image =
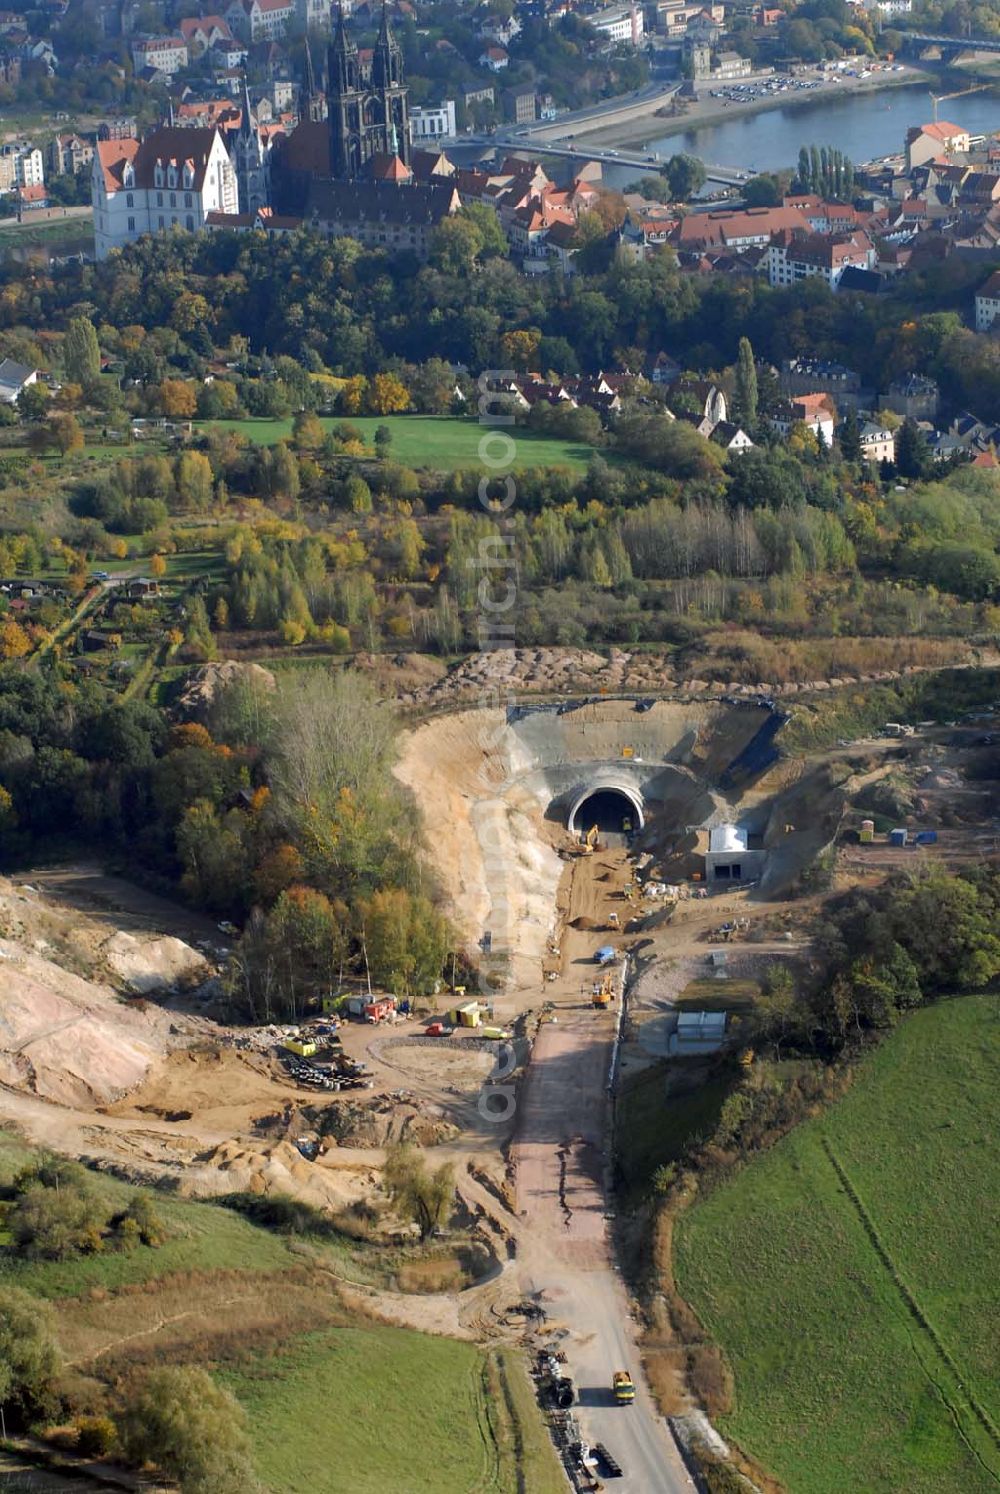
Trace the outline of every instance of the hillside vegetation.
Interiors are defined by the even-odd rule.
[[[118,1420],[121,1395],[148,1373],[170,1367],[207,1367],[215,1383],[231,1390],[246,1413],[248,1451],[266,1492],[318,1488],[330,1468],[337,1468],[337,1484],[365,1493],[394,1488],[413,1494],[514,1494],[519,1487],[554,1494],[560,1475],[517,1354],[489,1355],[473,1344],[392,1326],[344,1305],[337,1279],[363,1280],[369,1274],[363,1248],[325,1228],[310,1234],[307,1213],[293,1235],[265,1230],[228,1207],[144,1193],[111,1177],[87,1172],[82,1183],[97,1219],[142,1206],[157,1225],[151,1244],[93,1233],[76,1249],[61,1241],[58,1259],[50,1235],[30,1250],[16,1244],[19,1175],[42,1160],[4,1132],[0,1137],[0,1263],[0,1293],[25,1292],[39,1319],[54,1327],[58,1357],[56,1375],[44,1399],[44,1412],[27,1418],[36,1425],[108,1413]],[[79,1169],[61,1162],[64,1201],[78,1190]]]
[[[792,1494],[833,1494],[849,1488],[927,1494],[968,1494],[995,1488],[1000,1474],[1000,1300],[993,1265],[1000,1166],[986,1119],[994,1108],[1000,1034],[995,997],[966,996],[914,1012],[863,1065],[849,1094],[695,1204],[676,1229],[676,1266],[678,1286],[729,1358],[735,1377],[735,1408],[720,1429],[781,1479]]]

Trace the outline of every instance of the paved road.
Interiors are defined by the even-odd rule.
[[[517,1200],[522,1226],[518,1262],[525,1290],[542,1294],[550,1328],[565,1327],[568,1367],[578,1391],[578,1415],[583,1434],[591,1443],[603,1442],[622,1465],[625,1476],[614,1485],[623,1494],[690,1494],[694,1488],[668,1429],[645,1388],[636,1340],[637,1324],[630,1318],[627,1295],[613,1260],[605,1214],[603,1141],[606,1111],[606,1084],[613,1034],[612,1017],[568,1002],[559,1006],[557,1023],[544,1025],[538,1036],[521,1098],[515,1147]],[[615,1405],[611,1391],[612,1374],[620,1367],[629,1370],[637,1387],[636,1402],[628,1408]],[[576,968],[569,980],[578,986],[580,971]]]

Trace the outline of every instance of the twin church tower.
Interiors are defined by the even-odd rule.
[[[407,89],[403,81],[403,56],[390,28],[385,6],[375,47],[369,52],[361,53],[347,32],[341,11],[328,57],[327,120],[329,129],[330,173],[335,179],[354,180],[365,177],[377,157],[397,157],[409,166],[410,146]]]

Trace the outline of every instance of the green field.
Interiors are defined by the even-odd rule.
[[[499,1409],[488,1394],[485,1357],[476,1346],[445,1338],[428,1338],[395,1327],[376,1326],[337,1328],[301,1339],[290,1352],[269,1359],[259,1372],[228,1373],[223,1377],[250,1414],[259,1473],[269,1492],[287,1494],[350,1487],[358,1494],[382,1494],[393,1489],[415,1494],[515,1494],[519,1484],[512,1462],[499,1454],[492,1420]],[[539,1494],[564,1488],[549,1445],[546,1460],[524,1486]]]
[[[259,1227],[232,1209],[155,1193],[155,1207],[168,1235],[160,1248],[140,1247],[128,1253],[109,1251],[59,1262],[25,1260],[11,1246],[0,1203],[0,1285],[14,1285],[53,1302],[61,1346],[73,1369],[113,1382],[159,1360],[203,1363],[231,1388],[246,1408],[254,1454],[267,1494],[352,1488],[362,1494],[394,1489],[410,1494],[559,1494],[565,1486],[519,1354],[510,1348],[490,1355],[474,1344],[390,1326],[346,1306],[334,1286],[341,1278],[384,1285],[395,1266],[384,1248],[366,1247],[339,1235],[281,1235]],[[8,1133],[0,1132],[0,1189],[5,1188],[33,1154]],[[92,1175],[90,1186],[106,1197],[109,1210],[125,1207],[136,1190],[107,1175]]]
[[[667,1093],[667,1077],[672,1065],[668,1062],[654,1064],[632,1076],[623,1084],[618,1104],[616,1164],[618,1175],[627,1193],[639,1197],[646,1191],[660,1166],[680,1161],[696,1137],[710,1137],[717,1125],[722,1106],[734,1083],[727,1077],[707,1081],[685,1093]]]
[[[1000,1298],[995,1265],[1000,1163],[994,1139],[1000,1031],[995,997],[974,995],[914,1013],[866,1063],[848,1095],[698,1202],[675,1231],[677,1285],[729,1358],[736,1380],[736,1406],[719,1428],[781,1479],[791,1494],[840,1494],[846,1490],[915,1494],[976,1494],[1000,1483]]]
[[[485,434],[498,432],[500,428],[479,423],[473,419],[423,416],[391,416],[387,417],[350,417],[349,423],[361,430],[366,444],[373,443],[375,429],[385,425],[393,432],[389,458],[409,467],[445,471],[482,468],[484,464],[480,452],[480,441]],[[594,452],[590,446],[545,437],[516,428],[509,433],[516,446],[514,466],[518,468],[561,466],[583,471]],[[269,445],[291,437],[292,420],[250,419],[199,423],[199,428],[237,430],[259,445]],[[488,454],[495,462],[504,456],[500,443],[495,440]],[[344,423],[340,418],[322,418],[321,423],[327,430]]]

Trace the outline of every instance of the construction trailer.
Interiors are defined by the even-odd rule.
[[[477,1001],[471,1001],[458,1006],[448,1013],[445,1020],[454,1026],[459,1027],[474,1028],[480,1025],[482,1013],[480,1005]]]
[[[670,1036],[669,1051],[670,1056],[682,1056],[712,1053],[720,1048],[726,1040],[727,1012],[690,1011],[683,1011],[678,1015],[676,1031]]]
[[[356,1019],[376,1024],[381,1022],[392,1016],[396,1009],[396,998],[389,996],[380,996],[376,997],[350,997],[343,1006],[348,1015]]]

